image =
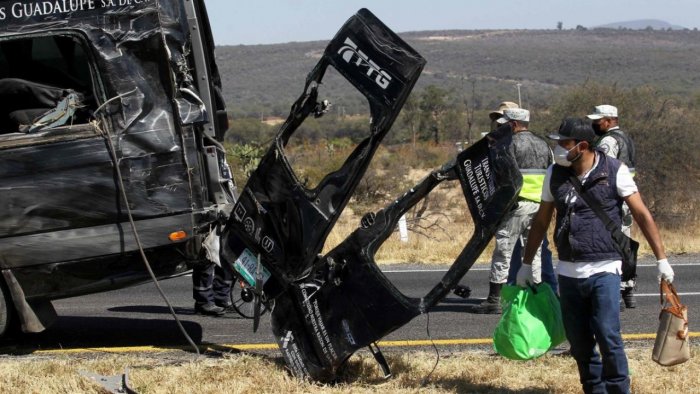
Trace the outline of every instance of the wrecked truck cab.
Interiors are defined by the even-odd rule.
[[[141,249],[158,277],[169,277],[183,273],[203,258],[202,239],[225,218],[227,208],[234,200],[235,189],[220,141],[228,125],[218,72],[213,55],[214,46],[203,1],[163,0],[38,2],[0,1],[0,210],[0,335],[15,321],[26,332],[41,332],[55,316],[50,300],[119,288],[150,279],[141,256]]]

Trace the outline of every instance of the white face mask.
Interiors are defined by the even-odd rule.
[[[580,158],[581,154],[580,154],[575,158],[570,161],[568,158],[569,153],[575,148],[579,145],[577,144],[569,150],[566,149],[559,145],[556,146],[553,151],[555,163],[564,167],[571,167],[572,163]]]

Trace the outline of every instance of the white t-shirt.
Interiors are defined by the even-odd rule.
[[[592,262],[576,263],[560,260],[557,266],[557,273],[563,276],[575,278],[587,278],[597,273],[606,272],[621,274],[621,260],[607,260]],[[618,195],[623,198],[638,192],[638,188],[634,181],[629,169],[625,164],[621,163],[617,173],[617,183],[616,187]],[[541,199],[544,202],[553,202],[554,200],[550,187],[553,165],[551,165],[547,170],[543,184]],[[585,183],[589,175],[597,166],[599,162],[599,156],[596,154],[594,163],[591,169],[580,178],[582,184]],[[577,197],[573,192],[565,198],[567,203],[574,203]]]

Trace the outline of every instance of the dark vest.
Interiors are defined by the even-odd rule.
[[[615,259],[622,259],[616,249],[610,233],[605,227],[603,223],[579,195],[575,202],[567,204],[566,199],[570,193],[577,194],[569,178],[574,172],[569,168],[554,164],[550,186],[557,212],[554,238],[560,260],[575,262],[590,262]],[[604,212],[620,227],[622,216],[621,207],[623,200],[617,193],[616,180],[617,172],[621,164],[619,160],[607,156],[600,151],[595,151],[599,161],[582,187],[599,202]]]

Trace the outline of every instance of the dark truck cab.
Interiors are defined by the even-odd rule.
[[[0,1],[0,272],[0,336],[14,323],[20,323],[24,332],[41,332],[55,316],[50,300],[126,287],[149,279],[130,221],[131,215],[144,252],[158,278],[178,275],[203,258],[202,240],[225,218],[227,207],[234,201],[234,186],[220,141],[228,125],[213,53],[214,46],[203,0],[65,0],[54,2]]]

